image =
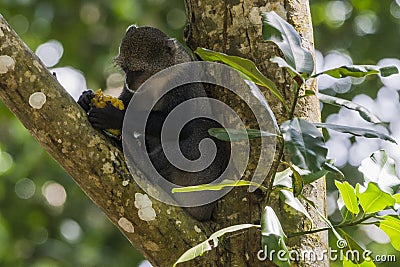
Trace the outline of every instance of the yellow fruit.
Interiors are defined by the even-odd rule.
[[[114,107],[120,110],[124,110],[124,106],[123,102],[119,99],[108,95],[103,94],[101,89],[100,89],[96,92],[95,93],[91,103],[94,107],[98,108],[102,108],[106,107],[107,103],[107,102],[111,103]],[[115,136],[120,136],[121,134],[121,130],[119,129],[107,129],[106,131],[111,134]]]

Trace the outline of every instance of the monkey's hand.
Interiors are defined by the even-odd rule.
[[[91,106],[91,102],[94,96],[95,96],[93,91],[91,90],[87,90],[82,93],[77,102],[85,111],[86,113],[90,110]]]
[[[111,129],[115,129],[122,130],[122,126],[125,113],[125,110],[120,110],[112,105],[112,104],[108,102],[104,108],[98,108],[92,107],[88,114],[88,119],[94,128],[102,130]]]

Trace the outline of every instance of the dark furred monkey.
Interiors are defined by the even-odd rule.
[[[124,102],[125,107],[127,107],[135,91],[139,88],[141,84],[157,72],[177,64],[193,61],[193,59],[186,49],[175,40],[170,38],[158,29],[150,27],[141,27],[131,26],[127,31],[121,43],[116,63],[126,73],[126,82],[119,99]],[[146,148],[153,165],[162,176],[171,182],[183,186],[195,185],[208,183],[219,177],[228,165],[230,150],[229,144],[216,139],[212,138],[217,148],[217,154],[212,164],[200,172],[187,172],[177,168],[169,163],[161,148],[161,128],[166,117],[177,105],[189,99],[208,96],[200,83],[179,86],[161,98],[151,112],[146,125]],[[199,142],[205,138],[211,138],[208,133],[208,128],[221,127],[218,123],[208,119],[200,118],[191,121],[184,126],[179,137],[179,143],[182,154],[189,160],[194,160],[200,157],[198,146]],[[93,91],[85,91],[77,101],[88,114],[88,118],[95,129],[121,129],[125,113],[109,104],[104,108],[91,108],[90,102],[93,97]],[[210,220],[215,203],[191,208],[184,208],[195,218],[201,221]]]

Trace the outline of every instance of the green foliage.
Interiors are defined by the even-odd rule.
[[[303,214],[309,219],[312,221],[312,219],[308,211],[307,210],[297,197],[295,197],[293,193],[291,191],[285,190],[279,190],[280,198],[283,202],[291,207],[297,211]]]
[[[348,182],[344,182],[342,183],[338,181],[335,181],[335,185],[336,185],[341,195],[345,205],[350,212],[354,214],[358,214],[360,210],[358,206],[357,196],[356,196],[354,187],[351,186]]]
[[[399,251],[400,251],[400,220],[398,216],[391,216],[387,215],[380,218],[382,219],[379,223],[379,228],[383,230],[390,238],[392,246]]]
[[[188,250],[175,262],[173,266],[176,266],[177,264],[189,261],[204,254],[204,252],[209,251],[218,246],[219,238],[228,233],[234,232],[250,228],[257,227],[255,228],[260,228],[260,225],[246,224],[242,224],[240,225],[236,225],[227,227],[223,229],[217,231],[211,235],[208,239],[201,243],[195,246]]]
[[[363,255],[366,255],[366,253],[365,249],[361,247],[361,245],[356,242],[353,238],[344,231],[341,229],[339,229],[339,231],[341,235],[346,241],[347,246],[343,248],[343,251],[344,255],[351,255],[353,254],[348,254],[346,253],[351,253],[358,252],[358,256],[359,254],[360,256],[358,260],[357,257],[355,257],[350,261],[357,265],[358,266],[364,262],[365,262]]]
[[[244,78],[253,82],[256,84],[264,87],[271,91],[282,103],[286,108],[286,102],[274,83],[260,72],[254,63],[250,60],[236,56],[230,56],[223,53],[217,52],[203,48],[197,48],[195,52],[202,60],[216,62],[221,62],[239,71],[239,73],[243,75]]]
[[[280,49],[284,55],[288,65],[295,70],[300,73],[305,73],[309,75],[313,72],[314,68],[314,62],[311,52],[303,48],[302,49],[300,36],[292,26],[272,11],[273,12],[265,12],[261,13],[262,21],[263,22],[262,35],[264,40],[274,42]]]
[[[365,260],[363,262],[359,263],[354,263],[346,258],[345,256],[343,262],[343,267],[374,267],[376,266],[372,259],[368,260],[369,261]]]
[[[301,168],[312,172],[316,172],[320,171],[325,161],[326,161],[327,151],[321,132],[311,123],[299,118],[292,119],[294,120],[284,122],[281,127],[282,134],[285,141],[286,148],[291,156],[291,160],[293,164]]]
[[[226,179],[221,182],[222,183],[216,184],[205,184],[193,186],[190,186],[175,188],[172,189],[172,193],[181,193],[190,192],[205,191],[209,190],[212,191],[216,191],[221,190],[226,187],[231,187],[254,186],[263,190],[268,190],[263,186],[258,184],[250,181],[240,180],[236,181],[234,180],[230,180]]]
[[[387,193],[392,194],[398,190],[400,184],[400,180],[396,174],[396,170],[394,160],[388,156],[384,150],[380,150],[373,153],[370,157],[363,160],[359,168],[360,172],[364,174],[365,180],[367,182],[373,182],[377,184],[381,190]]]
[[[269,60],[272,62],[278,64],[279,67],[282,68],[286,68],[292,77],[301,76],[301,74],[295,69],[286,62],[283,58],[279,57],[274,57]]]
[[[364,128],[348,126],[338,125],[334,124],[320,123],[314,123],[315,126],[321,128],[325,128],[344,133],[348,133],[354,136],[359,136],[367,138],[377,138],[397,144],[395,140],[390,136],[386,134],[375,130]]]
[[[277,136],[275,133],[271,133],[254,129],[246,129],[246,131],[236,129],[218,128],[210,128],[208,131],[209,134],[221,140],[226,141],[235,142],[249,139],[266,137]]]
[[[397,67],[393,66],[384,67],[380,68],[376,66],[370,65],[351,65],[347,66],[342,66],[338,68],[330,69],[314,75],[312,76],[315,77],[325,74],[335,78],[340,78],[351,77],[360,78],[375,74],[379,74],[383,77],[387,77],[394,74],[398,73]]]
[[[261,217],[261,232],[262,238],[261,244],[265,254],[273,257],[269,259],[276,264],[281,267],[289,267],[290,265],[289,252],[286,246],[285,242],[286,236],[283,230],[279,220],[274,211],[270,206],[266,206]],[[283,252],[284,254],[278,256],[278,252]],[[269,253],[273,251],[276,253]]]
[[[387,207],[392,207],[395,203],[395,199],[391,195],[380,190],[378,186],[370,181],[367,188],[364,192],[361,192],[360,186],[361,185],[357,184],[356,189],[359,202],[365,214],[370,214],[378,212],[383,210]]]
[[[347,108],[348,109],[357,111],[363,119],[369,122],[377,124],[381,124],[382,122],[372,113],[366,108],[361,105],[358,104],[347,100],[332,96],[327,95],[320,93],[315,93],[315,94],[321,102],[328,104]]]

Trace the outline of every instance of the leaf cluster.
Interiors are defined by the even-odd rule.
[[[397,144],[395,140],[389,135],[371,129],[324,123],[312,123],[294,116],[297,100],[303,97],[317,97],[321,102],[357,111],[365,121],[374,124],[387,125],[366,108],[348,100],[308,90],[301,96],[299,88],[308,80],[325,74],[338,79],[348,77],[363,77],[371,75],[378,75],[385,77],[398,73],[398,69],[393,66],[381,67],[369,65],[358,65],[342,66],[314,74],[315,63],[311,52],[302,47],[300,36],[293,27],[274,12],[260,13],[263,25],[262,37],[266,41],[275,43],[285,57],[273,57],[270,61],[286,69],[293,79],[293,87],[294,103],[287,103],[274,83],[260,72],[254,63],[247,59],[200,48],[195,51],[198,56],[204,60],[223,63],[237,70],[243,78],[263,87],[283,103],[289,119],[281,124],[277,136],[290,158],[289,163],[281,160],[280,164],[288,168],[280,172],[275,172],[269,187],[242,180],[236,181],[226,180],[219,184],[194,186],[174,189],[174,192],[187,192],[207,190],[220,190],[225,187],[256,186],[268,194],[275,190],[286,205],[311,220],[307,207],[311,207],[326,224],[327,228],[316,228],[306,232],[285,234],[280,222],[273,209],[269,206],[268,199],[261,217],[261,225],[241,225],[228,227],[217,232],[219,237],[225,233],[252,227],[261,227],[262,246],[267,256],[269,251],[283,251],[284,257],[273,256],[269,259],[279,266],[290,266],[289,252],[285,244],[287,238],[327,230],[331,230],[338,240],[338,247],[345,252],[350,250],[365,251],[350,235],[343,231],[344,227],[365,224],[374,224],[388,234],[395,249],[400,250],[400,219],[398,215],[379,216],[380,211],[394,211],[399,204],[400,194],[395,194],[400,184],[400,179],[396,176],[394,161],[383,151],[377,151],[363,161],[359,169],[364,175],[364,183],[353,187],[345,176],[334,165],[333,159],[327,159],[328,151],[324,137],[318,127],[367,138],[376,138]],[[340,224],[334,225],[319,210],[314,203],[303,195],[303,186],[324,177],[329,171],[335,174],[335,183],[340,195],[338,203],[343,219]],[[213,128],[209,130],[209,134],[224,141],[236,142],[248,139],[269,137],[276,134],[253,129],[242,130]],[[179,259],[177,263],[192,259],[211,249],[207,242],[215,239],[215,233],[210,239],[189,250]],[[353,264],[361,265],[366,263],[364,258],[358,261],[351,259]],[[371,261],[368,266],[376,266]],[[345,259],[349,266],[349,261]]]

